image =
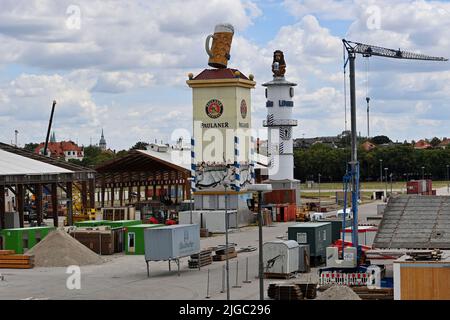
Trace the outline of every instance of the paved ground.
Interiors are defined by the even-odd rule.
[[[145,262],[143,256],[114,255],[107,257],[108,262],[101,265],[81,267],[81,290],[68,290],[65,284],[70,274],[66,274],[66,268],[36,268],[29,270],[21,270],[1,269],[5,280],[0,282],[0,299],[24,299],[28,298],[45,299],[206,299],[207,293],[208,269],[210,282],[209,289],[209,295],[211,299],[226,299],[226,293],[221,293],[223,269],[225,262],[216,262],[199,270],[189,269],[186,257],[181,262],[181,276],[177,275],[174,262],[172,272],[168,272],[168,262],[156,262],[150,263],[151,278],[147,278]],[[259,299],[258,281],[256,278],[258,270],[258,250],[248,253],[240,253],[237,258],[230,260],[230,295],[233,300]],[[236,243],[238,248],[250,246],[258,247],[258,227],[246,227],[230,234],[229,241]],[[278,223],[271,227],[264,227],[264,240],[273,240],[279,237],[287,237],[287,227],[296,223]],[[225,243],[225,235],[221,235],[201,240],[201,247],[204,248]],[[376,203],[360,206],[361,217],[376,213]],[[317,268],[309,274],[300,274],[299,278],[312,281],[317,279]],[[247,257],[249,262],[249,279],[252,283],[243,283],[246,277],[246,269]],[[232,288],[236,283],[236,265],[239,261],[238,284],[241,288]],[[268,284],[277,280],[265,280],[265,294]]]

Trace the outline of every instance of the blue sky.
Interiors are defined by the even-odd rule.
[[[191,130],[191,92],[185,83],[189,72],[197,73],[208,67],[204,44],[205,37],[212,32],[216,23],[229,22],[235,26],[230,66],[255,75],[257,86],[252,95],[252,124],[264,139],[262,121],[266,115],[264,94],[261,83],[271,80],[270,67],[273,51],[278,48],[285,52],[288,80],[297,82],[294,114],[300,125],[294,131],[294,137],[310,137],[339,134],[344,128],[344,101],[342,63],[342,37],[365,43],[441,56],[449,53],[450,1],[328,0],[319,1],[309,0],[261,1],[249,0],[217,0],[205,2],[200,0],[146,1],[81,0],[73,7],[71,1],[3,0],[0,15],[0,107],[0,141],[8,143],[14,138],[14,129],[19,130],[19,144],[42,141],[45,136],[52,99],[58,100],[54,123],[57,139],[71,139],[85,145],[98,141],[102,127],[111,149],[127,149],[137,141],[169,140],[174,137],[174,129]],[[387,134],[394,140],[414,139],[450,136],[448,122],[450,118],[450,63],[431,63],[371,58],[369,78],[371,102],[371,134]],[[357,58],[358,129],[365,135],[365,104],[366,86],[365,59]]]

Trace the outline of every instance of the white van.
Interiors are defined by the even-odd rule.
[[[351,219],[352,217],[353,219],[353,213],[352,208],[346,208],[346,217]],[[342,218],[344,213],[344,209],[340,209],[342,210],[338,210],[336,214],[336,218]]]

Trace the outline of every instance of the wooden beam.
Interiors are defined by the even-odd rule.
[[[95,209],[95,179],[90,179],[89,182],[89,209]]]
[[[36,199],[35,204],[36,202],[37,221],[37,225],[40,226],[41,226],[43,218],[43,205],[42,201],[43,185],[41,184],[36,184],[35,187],[36,192],[35,197]]]
[[[81,191],[82,209],[82,213],[84,214],[88,213],[88,196],[87,181],[82,181],[81,184]]]
[[[73,224],[73,194],[72,190],[73,186],[71,185],[74,183],[70,182],[67,182],[66,185],[66,192],[68,201],[67,204],[67,221],[69,226],[72,226]]]
[[[58,206],[57,191],[57,187],[58,189],[57,183],[52,183],[51,186],[51,194],[53,218],[53,222],[55,227],[58,227]]]
[[[15,195],[17,195],[16,189],[15,191],[14,188],[11,187],[13,186],[7,186],[7,188]]]
[[[101,207],[105,207],[105,177],[106,176],[102,175],[101,180]]]
[[[17,204],[17,209],[19,214],[19,218],[20,228],[23,228],[24,226],[24,200],[25,196],[24,189],[25,191],[24,185],[20,184],[16,186],[17,190],[17,196],[16,194]]]
[[[4,185],[0,185],[0,224],[1,228],[6,228],[5,221],[5,209],[6,211],[5,205],[6,207],[5,200],[5,187]]]

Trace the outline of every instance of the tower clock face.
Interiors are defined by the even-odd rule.
[[[241,102],[240,109],[241,115],[243,119],[245,119],[247,115],[248,110],[247,105],[245,100],[243,99]]]
[[[222,102],[216,99],[209,100],[205,107],[205,111],[208,116],[213,119],[216,119],[220,117],[223,113],[223,106]]]

